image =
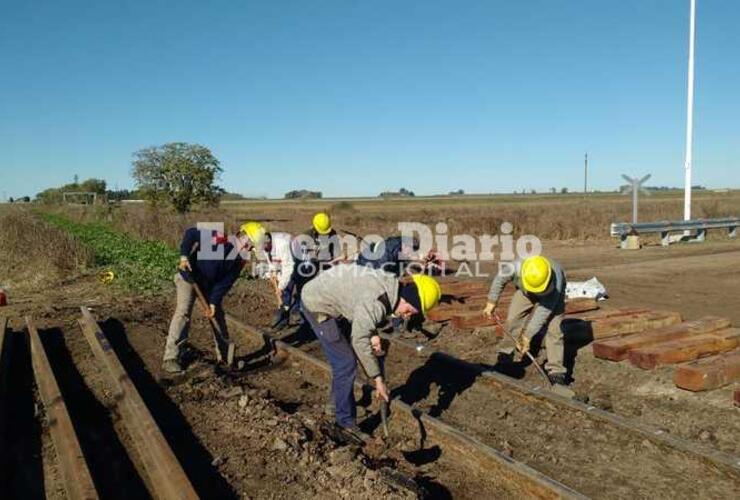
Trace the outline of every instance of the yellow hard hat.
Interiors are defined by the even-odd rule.
[[[438,304],[442,294],[440,286],[435,279],[425,274],[413,274],[412,277],[413,281],[416,285],[420,300],[421,308],[420,312],[424,315]]]
[[[532,293],[541,293],[546,289],[550,282],[552,271],[552,267],[550,263],[545,257],[539,256],[527,257],[523,262],[521,269],[522,283],[526,291]]]
[[[312,222],[313,227],[319,234],[324,235],[328,234],[332,230],[330,216],[324,212],[319,212],[314,215]]]
[[[264,237],[267,231],[265,227],[261,223],[253,221],[250,221],[240,226],[240,231],[248,237],[254,245],[257,245]]]

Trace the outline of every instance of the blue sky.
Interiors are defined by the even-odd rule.
[[[70,181],[74,175],[105,178],[111,186],[131,187],[130,162],[134,150],[171,141],[196,142],[210,147],[223,164],[222,186],[242,194],[278,196],[291,189],[312,188],[330,195],[370,195],[404,186],[424,195],[462,188],[469,192],[505,192],[525,188],[582,187],[583,152],[590,152],[592,187],[610,190],[620,183],[620,174],[653,173],[652,185],[683,185],[688,0],[368,1],[124,1],[83,1],[7,2],[0,20],[0,195],[19,196]],[[698,0],[695,153],[695,184],[739,187],[740,63],[740,3],[736,0]]]

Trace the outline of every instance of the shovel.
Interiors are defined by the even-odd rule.
[[[525,354],[530,360],[532,364],[536,368],[538,372],[546,382],[546,386],[549,387],[552,392],[571,399],[575,394],[573,391],[563,386],[553,384],[544,370],[529,351],[526,351]],[[508,330],[502,323],[497,313],[493,313],[493,318],[495,322],[515,344],[518,344],[516,340]]]
[[[209,319],[213,328],[215,346],[218,361],[223,363],[224,359],[223,353],[225,345],[226,357],[226,362],[227,366],[232,366],[234,360],[235,350],[234,342],[226,337],[223,333],[220,326],[214,317],[210,317],[210,309],[207,301],[202,291],[197,283],[193,282],[192,285],[204,313]]]
[[[389,403],[382,398],[380,398],[380,413],[384,437],[387,440],[389,436],[388,425],[389,407]],[[380,371],[382,377],[384,381],[386,380],[385,375],[385,357],[387,354],[387,350],[377,354]]]

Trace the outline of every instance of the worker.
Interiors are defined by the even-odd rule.
[[[418,313],[425,314],[438,303],[441,295],[440,286],[434,278],[421,274],[413,275],[409,283],[402,283],[392,274],[351,263],[338,265],[320,274],[303,287],[301,311],[317,337],[332,369],[332,383],[331,388],[337,425],[356,437],[362,436],[356,424],[356,404],[353,391],[357,362],[361,365],[369,379],[374,381],[378,397],[389,403],[390,397],[377,355],[382,355],[381,340],[376,330],[390,314],[407,318]]]
[[[291,312],[297,310],[300,302],[300,297],[303,286],[321,271],[330,267],[339,254],[339,244],[336,231],[332,228],[331,217],[325,212],[317,212],[312,219],[312,227],[300,237],[294,239],[292,243],[292,252],[294,260],[294,267],[289,280],[282,292],[282,304],[272,328],[279,329],[287,326]]]
[[[292,249],[292,238],[290,234],[283,232],[270,232],[261,223],[252,221],[245,224],[246,230],[255,253],[260,260],[265,260],[268,264],[266,276],[271,282],[278,304],[275,314],[274,325],[279,323],[285,318],[286,320],[290,304],[290,293],[289,286],[295,265]]]
[[[429,264],[435,264],[439,262],[436,253],[431,251],[425,255],[421,255],[419,242],[417,238],[405,236],[392,236],[382,241],[371,244],[368,250],[371,255],[367,256],[361,252],[357,259],[358,264],[386,271],[400,277],[404,275],[413,269],[417,272],[425,272]],[[408,321],[398,317],[393,317],[388,320],[394,332],[398,333],[420,327],[421,323],[420,318],[414,318],[414,321]]]
[[[421,269],[426,267],[428,263],[438,261],[435,253],[430,251],[426,256],[420,253],[420,247],[418,239],[406,236],[393,236],[381,241],[372,243],[365,252],[361,252],[357,259],[358,264],[384,270],[399,277],[406,274],[410,265],[415,264]]]
[[[244,224],[231,242],[226,235],[215,233],[209,229],[187,228],[180,245],[180,258],[177,272],[174,277],[176,292],[176,308],[170,324],[163,360],[163,371],[172,374],[182,373],[183,369],[180,362],[181,346],[187,339],[192,310],[195,299],[194,284],[199,287],[208,301],[206,315],[216,320],[224,336],[229,336],[222,307],[222,301],[239,276],[246,263],[245,256],[253,246],[247,234],[247,228]],[[211,251],[218,252],[218,258],[211,255],[200,255],[202,241],[211,241]]]
[[[507,336],[502,342],[499,353],[506,362],[511,361],[515,348],[523,355],[529,352],[532,339],[540,332],[546,331],[544,338],[547,357],[545,369],[552,384],[566,387],[566,369],[563,362],[564,354],[564,345],[562,323],[565,307],[566,276],[561,266],[553,260],[542,256],[533,256],[515,262],[506,269],[502,268],[492,282],[484,314],[490,317],[495,313],[498,301],[506,284],[513,281],[516,289],[509,307],[505,327],[516,341],[515,345]]]

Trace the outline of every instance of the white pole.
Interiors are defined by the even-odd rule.
[[[685,187],[684,210],[684,220],[691,220],[691,215],[692,168],[693,154],[693,112],[694,90],[694,57],[695,35],[695,20],[696,0],[690,0],[690,24],[689,47],[688,84],[687,107],[686,150],[685,157]]]

